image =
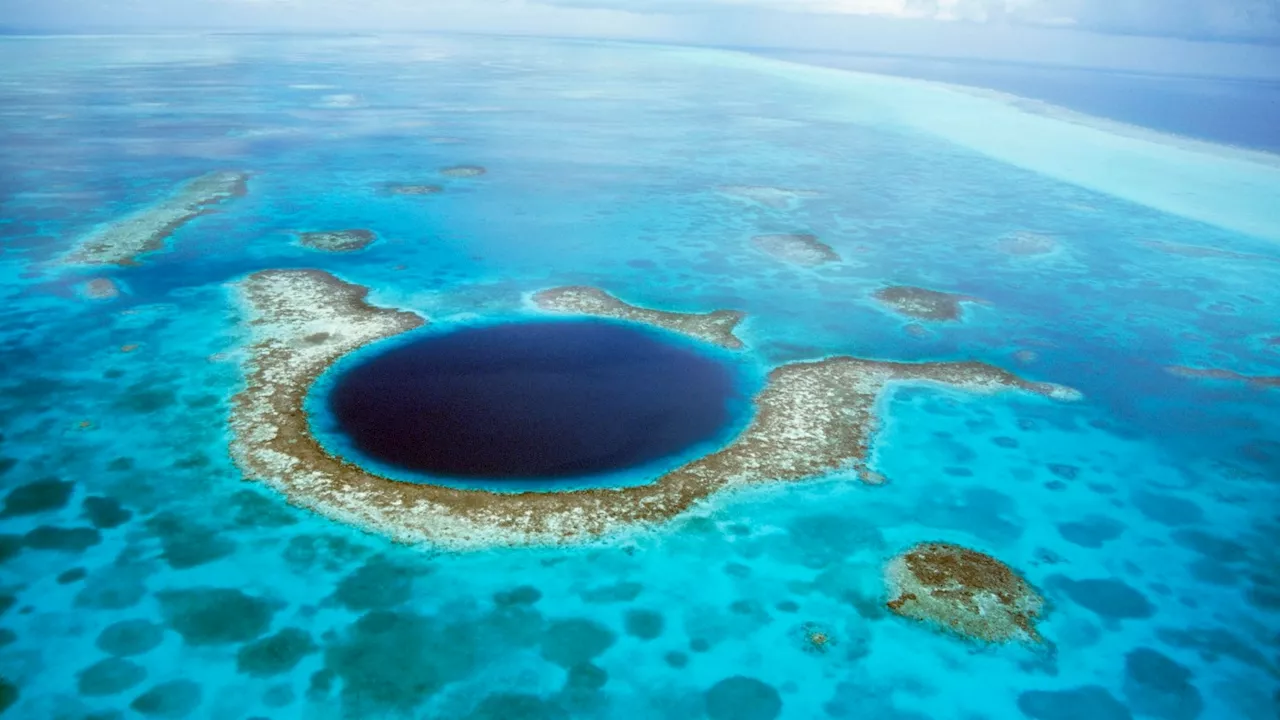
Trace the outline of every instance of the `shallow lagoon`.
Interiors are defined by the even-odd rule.
[[[713,51],[526,40],[223,38],[10,39],[0,43],[3,322],[0,557],[0,674],[10,717],[413,718],[1079,717],[1274,718],[1278,710],[1280,391],[1254,382],[1166,371],[1181,366],[1265,377],[1280,374],[1280,252],[1276,248],[1280,170],[1268,157],[1063,118],[932,85],[809,68]],[[745,361],[764,368],[839,354],[894,360],[978,360],[1083,392],[1075,404],[1015,393],[975,395],[928,385],[901,385],[881,398],[874,461],[891,483],[869,487],[850,475],[718,494],[671,523],[582,545],[459,552],[398,545],[289,506],[265,484],[245,482],[228,453],[230,399],[244,387],[245,314],[229,285],[256,270],[305,266],[371,288],[370,303],[420,313],[438,329],[531,313],[529,294],[557,285],[596,285],[633,304],[680,312],[741,311]],[[888,613],[881,569],[890,556],[923,541],[955,542],[1001,558],[1047,597],[1043,648],[978,646]],[[185,223],[134,267],[66,265],[75,244],[107,224],[164,202],[186,180],[219,170],[250,173],[245,194]],[[879,289],[910,285],[973,298],[957,321],[920,321],[876,302]],[[761,250],[758,236],[816,237],[840,259],[809,266]],[[298,243],[301,232],[369,229],[377,238],[356,252],[325,253]],[[814,653],[811,627],[834,642]]]

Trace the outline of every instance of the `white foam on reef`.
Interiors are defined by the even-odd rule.
[[[695,60],[762,72],[837,93],[831,111],[843,112],[847,106],[850,117],[883,121],[920,130],[1012,165],[1175,215],[1280,242],[1280,156],[1181,137],[1078,113],[1067,109],[1003,93],[929,81],[810,66],[730,51],[689,51]]]

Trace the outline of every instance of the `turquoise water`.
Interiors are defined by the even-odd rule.
[[[1023,111],[1007,102],[911,81],[822,70],[714,51],[504,39],[10,38],[0,42],[1,450],[0,671],[6,718],[1016,718],[1274,718],[1280,710],[1280,389],[1167,373],[1178,364],[1262,376],[1280,373],[1280,202],[1280,164],[1272,158]],[[228,284],[259,268],[316,267],[370,288],[373,303],[421,312],[438,328],[530,313],[528,293],[565,284],[598,285],[630,303],[678,311],[744,310],[745,360],[759,369],[838,353],[897,360],[977,359],[1084,392],[1081,403],[901,385],[882,399],[874,459],[891,484],[872,488],[843,477],[722,494],[668,525],[575,547],[458,552],[397,545],[291,507],[264,485],[245,481],[227,455],[229,400],[241,387],[245,326]],[[887,613],[880,567],[893,555],[920,541],[953,541],[995,556],[1022,572],[1049,600],[1044,649],[978,646]],[[137,267],[74,268],[56,261],[93,228],[160,201],[181,181],[214,170],[250,171],[248,193],[185,225]],[[877,306],[871,293],[886,284],[915,285],[982,298],[958,323],[912,323]],[[753,235],[812,232],[844,259],[814,268],[793,267],[754,248]],[[324,254],[297,245],[295,230],[374,229],[380,239],[360,253]],[[793,203],[757,204],[723,192],[730,185],[809,190]],[[1052,236],[1053,253],[1013,257],[999,241],[1021,231]],[[81,286],[95,276],[115,280],[118,298],[87,300]],[[436,196],[386,196],[386,183],[442,184]],[[803,635],[812,622],[829,630],[834,647],[814,654]],[[480,178],[441,178],[439,167],[484,165]]]

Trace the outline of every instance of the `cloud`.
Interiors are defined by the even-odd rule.
[[[712,13],[721,15],[753,11],[773,11],[781,13],[881,17],[952,22],[1063,27],[1068,26],[1109,33],[1206,38],[1280,39],[1280,0],[542,0],[547,3],[573,7],[622,8],[639,13]]]
[[[1209,38],[1280,42],[1280,0],[183,0],[0,0],[0,26],[25,16],[64,26],[96,20],[118,26],[128,23],[191,26],[338,27],[373,29],[492,28],[501,33],[526,26],[529,32],[554,32],[565,26],[569,34],[594,32],[594,28],[608,29],[610,34],[640,37],[680,24],[714,28],[715,24],[794,23],[799,27],[815,18],[883,20],[887,19],[1012,28],[1041,27],[1070,27],[1111,34]]]

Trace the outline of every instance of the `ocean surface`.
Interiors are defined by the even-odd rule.
[[[0,39],[0,713],[5,719],[212,718],[559,718],[760,720],[824,718],[1272,720],[1280,714],[1280,228],[1280,158],[1263,122],[1245,111],[1213,112],[1177,88],[1193,82],[1246,108],[1251,91],[1228,82],[1174,80],[1105,104],[1065,103],[1056,74],[1020,69],[1017,83],[937,76],[1094,112],[1150,131],[921,80],[816,67],[715,50],[525,39],[221,37]],[[575,545],[475,550],[406,546],[293,506],[231,462],[230,399],[243,389],[250,328],[232,285],[255,270],[314,267],[370,289],[369,302],[430,317],[432,331],[547,317],[529,304],[530,293],[562,285],[595,285],[632,304],[676,312],[743,311],[741,372],[760,378],[778,365],[839,355],[899,361],[976,360],[1081,391],[1078,403],[1019,393],[976,394],[929,384],[895,384],[879,399],[872,459],[889,483],[869,486],[846,474],[717,494],[672,521]],[[883,569],[893,555],[930,540],[963,545],[1006,562],[1047,598],[1039,646],[983,644],[889,613]],[[84,266],[65,260],[101,228],[163,203],[186,181],[216,170],[249,173],[245,192],[180,225],[136,264]],[[953,323],[904,318],[873,298],[886,285],[917,286],[976,298]],[[761,252],[753,236],[811,233],[840,257],[811,267]],[[300,231],[371,230],[378,239],[361,251],[329,254],[302,245]],[[476,178],[441,175],[456,165],[486,168]],[[429,184],[441,191],[408,196],[385,189]],[[816,652],[812,627],[830,639]]]
[[[1000,62],[778,50],[761,52],[766,56],[813,65],[895,75],[990,89],[1038,100],[1086,114],[1174,134],[1275,153],[1280,151],[1280,81],[1270,80],[1139,73]]]

